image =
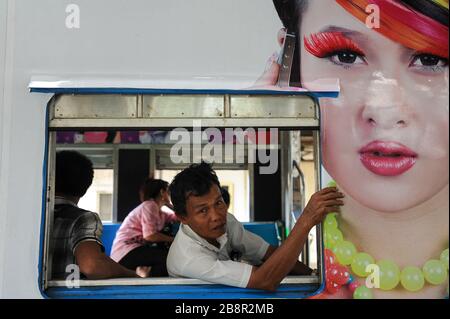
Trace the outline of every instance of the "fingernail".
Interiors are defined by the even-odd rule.
[[[274,51],[272,55],[272,57],[273,61],[277,60],[279,55],[279,53],[275,51]]]
[[[268,65],[270,62],[270,64],[277,60],[278,58],[278,54],[277,52],[273,52],[273,54],[271,55],[267,61]]]

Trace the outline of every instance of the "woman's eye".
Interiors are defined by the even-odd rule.
[[[448,65],[448,60],[435,55],[429,54],[419,54],[415,56],[414,56],[411,63],[410,62],[410,66],[415,67],[444,67]]]
[[[340,65],[353,65],[366,64],[364,57],[357,53],[349,51],[340,51],[329,55],[330,60],[334,63]]]

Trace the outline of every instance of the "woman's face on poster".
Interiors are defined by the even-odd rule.
[[[335,2],[327,3],[325,15],[323,1],[309,1],[309,5],[300,20],[301,70],[302,83],[306,83],[321,78],[339,78],[341,86],[340,96],[336,99],[321,98],[323,151],[324,166],[342,189],[360,203],[375,210],[393,212],[417,206],[442,191],[448,183],[449,143],[448,95],[449,91],[448,60],[410,49],[389,39],[364,25]],[[331,32],[342,34],[337,38],[320,36]],[[305,48],[304,37],[309,41],[312,47]]]

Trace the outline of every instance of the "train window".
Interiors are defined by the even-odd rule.
[[[55,153],[61,150],[75,150],[87,156],[94,165],[94,182],[78,205],[82,208],[98,213],[109,235],[103,238],[107,255],[115,232],[129,212],[139,204],[139,186],[146,177],[151,176],[170,182],[176,174],[191,163],[203,161],[212,162],[221,183],[231,194],[230,212],[249,230],[261,236],[273,245],[280,245],[296,222],[310,196],[320,186],[319,117],[317,101],[306,95],[219,95],[69,95],[61,94],[53,97],[49,104],[46,205],[43,240],[42,271],[42,288],[49,297],[85,296],[100,288],[108,297],[126,297],[137,292],[151,298],[190,296],[194,293],[220,298],[253,297],[271,298],[279,296],[296,298],[313,294],[323,285],[323,262],[320,226],[313,229],[299,259],[319,271],[317,276],[289,276],[284,279],[278,292],[273,293],[215,285],[194,279],[168,278],[91,280],[78,280],[77,290],[70,290],[68,281],[53,279],[51,267],[53,258],[51,243],[55,197],[54,190]],[[121,286],[123,295],[105,288]]]
[[[87,210],[98,213],[102,222],[112,222],[113,218],[113,214],[112,210],[113,204],[112,200],[113,186],[113,169],[94,169],[94,178],[91,186],[88,190],[86,194],[81,198],[79,202],[79,206]]]

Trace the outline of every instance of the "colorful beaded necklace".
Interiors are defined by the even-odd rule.
[[[339,230],[335,212],[327,215],[323,223],[325,246],[325,265],[326,291],[331,294],[336,293],[341,287],[346,285],[353,294],[353,299],[372,299],[373,295],[372,290],[365,285],[360,285],[350,273],[350,269],[357,276],[363,278],[368,277],[373,266],[378,269],[379,277],[379,289],[386,291],[394,289],[401,283],[402,287],[411,292],[415,292],[419,291],[424,287],[426,282],[432,285],[442,285],[446,280],[448,275],[449,263],[449,248],[441,252],[440,259],[432,259],[427,261],[422,268],[411,266],[404,267],[402,270],[393,261],[387,260],[382,260],[375,262],[374,258],[365,252],[358,252],[355,246],[352,242],[344,240],[343,233]],[[447,286],[447,297],[449,292],[448,284]]]

